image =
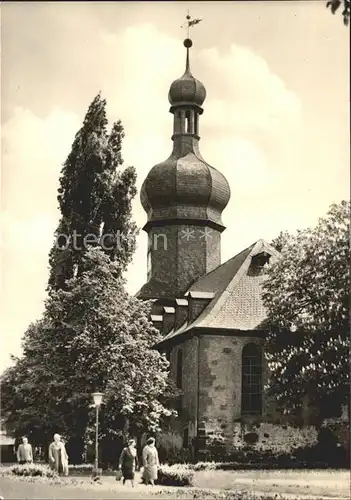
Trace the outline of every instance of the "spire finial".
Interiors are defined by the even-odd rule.
[[[190,28],[194,26],[202,21],[202,19],[192,19],[189,13],[189,9],[187,12],[185,25],[184,23],[181,27],[182,28],[186,28],[187,30],[187,38],[189,38],[190,34]]]
[[[199,23],[203,20],[201,19],[192,19],[190,15],[188,9],[186,17],[186,23],[181,26],[182,28],[186,28],[187,30],[187,37],[184,41],[183,43],[187,50],[186,61],[186,73],[190,73],[189,51],[189,49],[192,45],[192,40],[189,38],[190,34],[190,28]]]
[[[186,73],[190,73],[190,68],[189,53],[189,49],[190,49],[192,45],[192,41],[190,38],[186,38],[183,43],[186,48],[187,52],[186,57]]]

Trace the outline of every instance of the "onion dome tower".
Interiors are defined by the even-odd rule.
[[[189,52],[193,42],[188,38],[183,41],[186,49],[186,63],[185,74],[170,85],[169,93],[170,111],[174,116],[172,141],[173,150],[169,158],[151,169],[141,188],[141,203],[147,215],[147,222],[143,229],[148,233],[148,281],[137,294],[138,298],[172,300],[183,295],[191,284],[202,276],[216,268],[220,263],[220,236],[224,228],[221,215],[230,198],[230,189],[226,178],[203,159],[199,151],[199,119],[203,112],[202,105],[206,97],[206,90],[203,84],[193,76],[190,69]]]

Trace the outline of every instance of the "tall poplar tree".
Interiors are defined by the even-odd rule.
[[[168,362],[153,346],[160,339],[159,334],[149,319],[151,304],[129,296],[125,289],[123,274],[133,255],[136,230],[131,214],[131,202],[136,193],[136,173],[133,167],[122,168],[121,150],[124,133],[120,121],[114,124],[109,134],[107,130],[106,103],[99,93],[90,106],[82,127],[78,132],[62,171],[58,198],[62,215],[56,233],[56,241],[50,253],[50,265],[49,294],[42,319],[29,326],[23,337],[23,357],[2,375],[2,406],[4,422],[16,436],[27,434],[34,443],[46,446],[55,431],[66,436],[71,461],[82,461],[82,453],[94,425],[94,416],[90,407],[92,391],[104,391],[104,404],[101,417],[100,437],[112,446],[113,460],[117,459],[114,438],[158,429],[161,419],[171,414],[164,403],[167,390]]]
[[[132,258],[135,247],[136,226],[131,217],[131,204],[136,192],[136,173],[134,167],[122,168],[123,162],[121,150],[124,133],[123,127],[120,121],[114,123],[109,133],[107,128],[106,103],[99,93],[90,105],[81,128],[76,135],[70,152],[64,164],[59,182],[58,198],[61,217],[55,236],[55,240],[49,256],[50,273],[49,280],[49,289],[61,289],[65,287],[65,281],[82,272],[82,259],[89,245],[100,245],[112,260],[118,260],[121,273],[125,270]]]

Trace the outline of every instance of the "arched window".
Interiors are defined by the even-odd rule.
[[[176,384],[177,388],[181,389],[182,388],[182,384],[183,360],[183,354],[182,350],[179,350],[177,354],[177,358],[176,375]]]
[[[262,352],[260,347],[255,344],[251,343],[244,346],[242,354],[242,394],[241,413],[244,415],[260,415],[262,411]]]

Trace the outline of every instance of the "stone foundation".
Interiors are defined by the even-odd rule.
[[[227,454],[250,446],[253,450],[257,450],[274,454],[289,453],[294,449],[298,448],[311,446],[317,442],[318,432],[315,427],[308,427],[298,428],[291,425],[282,425],[264,422],[254,425],[246,424],[238,422],[233,424],[230,437],[218,422],[207,422],[206,428],[207,444],[208,451],[214,450],[218,453],[222,447],[223,454]]]

